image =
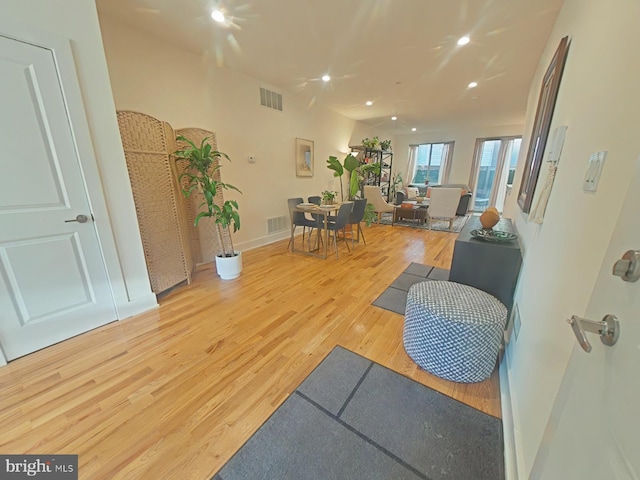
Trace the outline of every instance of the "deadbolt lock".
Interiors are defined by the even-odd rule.
[[[613,275],[621,277],[623,281],[632,282],[636,282],[640,277],[640,250],[630,250],[625,252],[621,259],[616,262],[613,267]]]

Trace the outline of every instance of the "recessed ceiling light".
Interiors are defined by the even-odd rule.
[[[217,22],[220,23],[224,22],[225,21],[225,17],[222,11],[215,9],[211,14],[212,19]]]
[[[391,119],[392,121],[396,121],[397,120],[397,116],[392,116]]]
[[[413,132],[417,131],[417,129],[418,128],[414,127],[410,130]]]
[[[370,106],[374,103],[371,101],[366,101],[366,105],[368,106]]]
[[[457,43],[459,46],[463,46],[469,43],[470,42],[470,38],[467,36],[462,36],[457,42]]]
[[[326,74],[322,76],[322,81],[325,82],[329,82],[331,79],[331,77],[327,74]]]
[[[474,88],[478,86],[478,83],[474,81],[475,82],[472,82],[468,84],[468,88]]]

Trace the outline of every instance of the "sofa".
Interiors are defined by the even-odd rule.
[[[461,196],[456,213],[459,216],[463,216],[467,214],[472,194],[468,185],[462,184],[423,185],[418,184],[409,184],[408,187],[418,189],[419,196],[427,196],[427,188],[461,188],[464,192]],[[398,191],[396,194],[395,204],[397,205],[401,204],[403,200],[410,200],[409,196],[405,187],[405,189]]]

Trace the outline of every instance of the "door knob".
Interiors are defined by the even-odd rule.
[[[67,220],[65,220],[65,223],[76,222],[81,223],[85,223],[87,222],[89,218],[87,215],[86,215],[81,214],[77,215],[75,219]]]
[[[613,346],[618,340],[620,332],[619,323],[614,315],[607,314],[600,322],[590,320],[574,315],[567,321],[572,327],[574,333],[581,347],[588,353],[593,349],[586,335],[586,332],[599,333],[602,343],[608,346]]]
[[[632,282],[636,282],[640,277],[640,250],[630,250],[624,253],[623,258],[614,263],[612,275],[621,277],[623,281]]]

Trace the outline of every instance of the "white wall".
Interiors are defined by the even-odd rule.
[[[114,289],[119,318],[123,318],[153,307],[156,302],[149,283],[125,161],[117,125],[109,80],[96,11],[94,2],[83,0],[23,0],[18,2],[11,0],[0,0],[0,9],[4,20],[10,20],[15,26],[23,25],[58,35],[72,40],[72,47],[97,164],[102,181],[106,205],[110,213],[109,218],[96,218],[99,232],[100,222],[109,221],[114,238],[108,238],[102,233],[101,240],[107,259],[107,268]],[[94,203],[103,192],[93,191],[89,195]]]
[[[561,38],[569,34],[571,43],[551,128],[560,125],[568,125],[567,137],[543,224],[539,226],[528,222],[515,203],[526,149],[522,149],[514,189],[507,210],[515,219],[525,250],[524,263],[516,295],[522,325],[517,341],[512,337],[508,350],[508,369],[519,453],[518,464],[521,478],[527,479],[572,349],[576,341],[565,320],[572,314],[583,315],[632,175],[635,160],[640,152],[640,95],[636,82],[640,75],[640,62],[636,61],[640,34],[636,24],[640,14],[640,4],[631,0],[565,0],[530,90],[524,144],[528,143],[542,78]],[[607,149],[608,155],[597,194],[582,193],[582,182],[590,153]]]
[[[352,142],[359,143],[364,136],[384,135],[332,111],[316,106],[309,108],[292,94],[226,68],[218,68],[212,60],[180,49],[132,29],[107,16],[102,16],[100,20],[114,96],[117,109],[139,111],[170,123],[175,128],[198,127],[217,132],[218,149],[229,155],[233,162],[224,164],[222,171],[223,180],[237,186],[244,194],[229,194],[224,198],[235,198],[239,201],[242,227],[233,237],[237,248],[251,248],[285,237],[289,233],[267,236],[267,218],[288,214],[286,198],[315,195],[329,188],[339,191],[339,185],[326,166],[326,160],[331,154],[343,160]],[[296,177],[294,155],[295,137],[311,140],[315,143],[315,172],[313,177]],[[283,94],[283,113],[259,105],[259,89],[261,85]],[[248,162],[249,155],[256,158],[254,165]]]
[[[474,153],[476,140],[482,138],[523,135],[524,125],[510,125],[508,126],[483,126],[471,127],[467,126],[456,130],[431,132],[418,132],[410,134],[396,136],[394,144],[394,171],[404,171],[408,160],[409,145],[414,144],[442,142],[455,141],[450,178],[448,183],[455,183],[468,184]],[[403,174],[403,178],[408,184],[408,180]]]

